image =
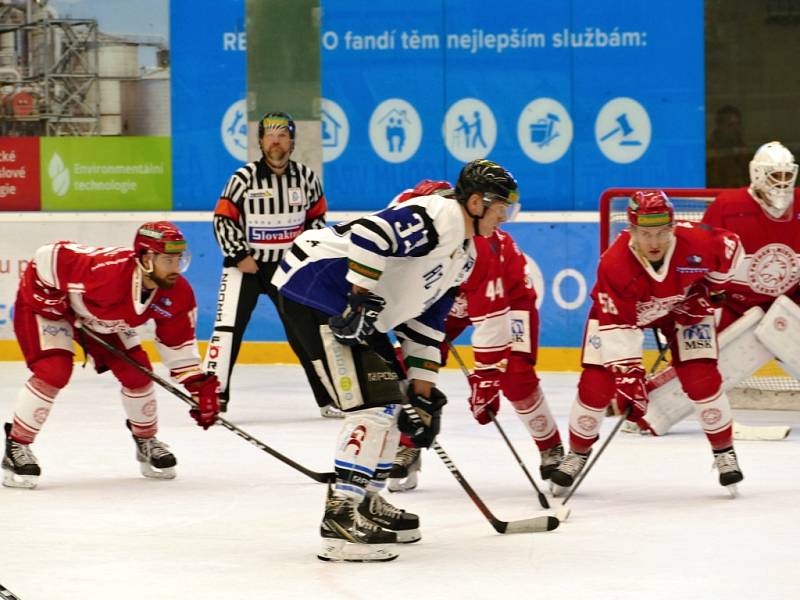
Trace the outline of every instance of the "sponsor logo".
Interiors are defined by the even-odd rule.
[[[380,372],[371,372],[367,374],[367,378],[369,382],[390,381],[398,381],[399,379],[397,373],[390,371],[384,371]]]
[[[702,257],[698,255],[691,255],[686,258],[688,264],[700,264],[702,261]]]
[[[588,338],[589,345],[590,344],[594,349],[599,350],[602,345],[602,343],[601,339],[599,335],[593,335]]]
[[[784,293],[794,286],[800,279],[800,262],[795,251],[783,244],[769,244],[759,249],[751,258],[747,270],[747,279],[752,289],[756,292],[771,296],[778,296]]]
[[[684,349],[688,350],[709,349],[713,349],[712,340],[711,324],[697,324],[683,329],[682,336],[682,344]]]
[[[65,195],[69,189],[70,183],[70,175],[69,171],[60,155],[56,152],[54,152],[48,165],[48,172],[51,182],[51,189],[55,195],[61,197]]]
[[[172,313],[169,312],[163,308],[157,305],[151,305],[152,310],[165,317],[170,318],[173,316]]]
[[[359,425],[353,429],[345,445],[345,451],[350,446],[354,446],[356,457],[360,453],[362,444],[367,434],[367,428],[363,425]]]
[[[72,332],[70,327],[66,326],[50,324],[42,325],[42,334],[55,337],[62,335],[71,338],[72,336]]]
[[[709,271],[709,269],[704,267],[681,267],[676,267],[676,272],[681,273],[705,273]]]
[[[722,417],[722,413],[719,409],[715,408],[709,408],[701,411],[700,417],[703,423],[706,425],[712,426],[717,424],[721,421]]]
[[[280,244],[293,241],[303,230],[303,225],[299,225],[295,227],[284,229],[278,229],[262,227],[252,227],[248,228],[248,242]]]
[[[352,388],[352,379],[348,376],[343,376],[345,377],[340,377],[339,381],[339,385],[342,390],[346,392],[350,391]]]

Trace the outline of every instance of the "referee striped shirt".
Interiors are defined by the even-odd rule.
[[[258,262],[279,262],[291,243],[291,239],[304,230],[325,227],[326,201],[319,179],[311,169],[302,163],[290,160],[283,175],[275,175],[262,156],[260,160],[246,164],[235,172],[228,181],[216,206],[213,219],[214,234],[224,256],[224,266],[234,266],[249,254]],[[284,243],[265,242],[253,224],[273,216],[276,222],[300,222],[292,231],[282,232]]]

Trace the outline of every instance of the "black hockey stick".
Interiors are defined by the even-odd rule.
[[[21,600],[21,599],[0,583],[0,599],[7,600]]]
[[[527,478],[537,493],[539,502],[542,507],[549,510],[550,506],[545,496],[538,487],[535,481],[529,472],[521,458],[516,451],[496,417],[496,416],[489,408],[487,411],[491,419]],[[448,340],[447,344],[453,356],[460,367],[465,377],[469,378],[469,371],[460,355],[450,340]]]
[[[270,447],[248,433],[221,417],[217,415],[216,422],[270,455],[316,481],[322,483],[330,483],[335,482],[336,476],[334,472],[318,472],[310,470]],[[198,405],[193,401],[191,397],[149,369],[132,359],[125,353],[107,342],[90,329],[81,326],[80,330],[110,352],[127,363],[133,366],[146,375],[153,381],[194,408]]]
[[[559,526],[559,520],[551,516],[543,516],[508,522],[496,518],[470,485],[438,442],[434,442],[431,447],[437,454],[471,499],[497,532],[502,534],[509,533],[526,533],[552,531]],[[421,421],[415,409],[407,403],[401,406],[413,423],[420,425]]]
[[[605,450],[631,412],[631,407],[620,418],[605,441],[601,446],[594,458],[588,463],[570,489],[557,512],[556,515],[560,522],[567,520],[570,514],[571,509],[565,505],[573,495],[589,472]]]

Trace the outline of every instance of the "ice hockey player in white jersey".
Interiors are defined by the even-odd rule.
[[[435,387],[446,318],[457,287],[468,276],[474,262],[473,238],[476,222],[494,202],[511,203],[517,198],[517,183],[509,172],[490,160],[476,160],[463,167],[454,191],[421,197],[330,228],[303,232],[285,256],[272,281],[281,292],[284,311],[333,398],[346,415],[336,446],[335,465],[337,480],[327,497],[321,526],[322,548],[318,555],[321,560],[348,561],[387,561],[398,556],[385,545],[420,540],[418,516],[393,507],[380,494],[391,469],[401,430],[419,447],[430,447],[439,431],[441,410],[447,398]],[[391,330],[398,336],[408,374],[407,392],[403,392],[401,369],[388,336]],[[404,398],[417,413],[414,419],[400,409]]]

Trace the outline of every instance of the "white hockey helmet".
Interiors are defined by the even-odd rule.
[[[762,145],[756,152],[749,166],[751,184],[750,188],[766,212],[775,218],[781,217],[791,205],[793,201],[795,184],[798,173],[798,167],[791,152],[779,142],[774,141]]]

